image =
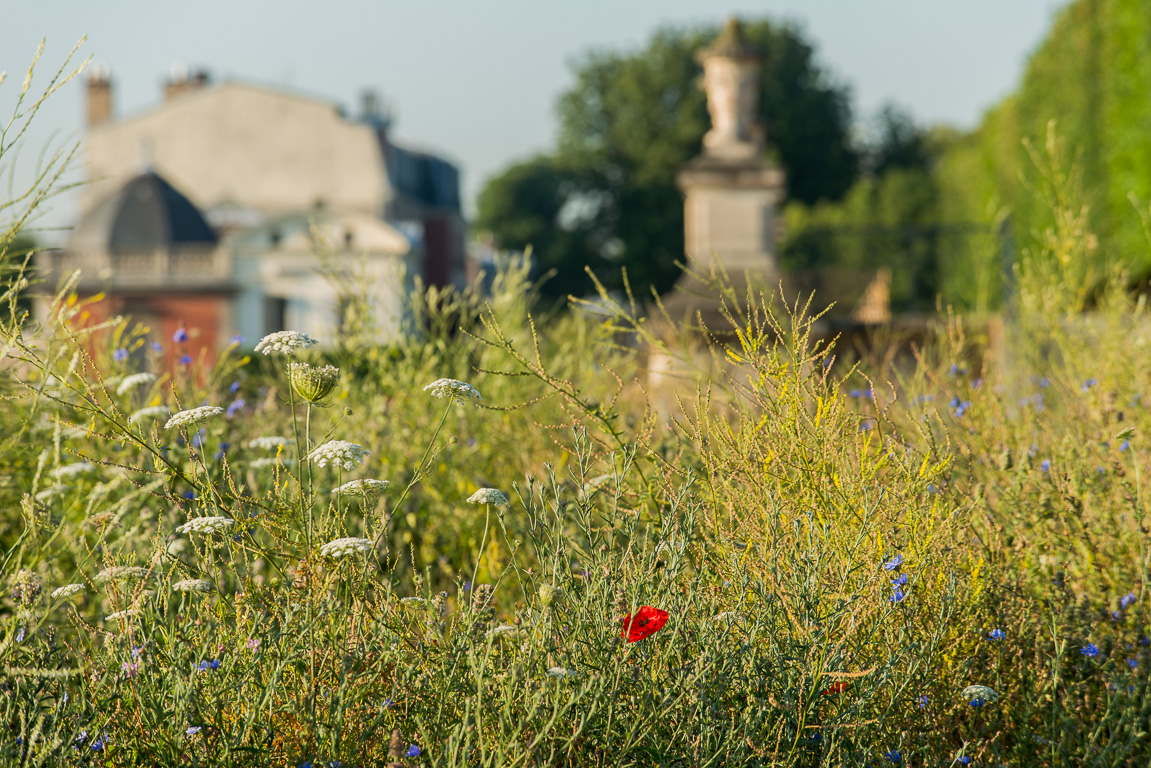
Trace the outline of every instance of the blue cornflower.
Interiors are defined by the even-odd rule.
[[[1125,452],[1129,449],[1130,445],[1129,440],[1123,440],[1119,446],[1119,452]]]
[[[163,351],[163,346],[158,342],[152,342],[151,347],[153,351],[158,353]]]
[[[241,344],[244,340],[244,336],[240,334],[234,334],[230,341],[230,344],[237,345]]]
[[[918,708],[925,708],[928,706],[929,700],[927,695],[920,695],[916,700]]]
[[[959,396],[954,396],[950,402],[949,405],[952,409],[956,409],[960,407],[962,402]]]
[[[306,761],[298,764],[297,768],[313,768],[313,762],[309,761]]]
[[[938,488],[933,484],[929,484],[926,490],[930,495],[934,495],[938,492]]]
[[[192,447],[198,448],[202,446],[204,442],[206,435],[206,429],[201,429],[194,435],[191,441]]]
[[[193,500],[197,497],[193,490],[183,491],[182,496],[183,498],[189,500]]]
[[[969,703],[970,706],[974,708],[980,708],[984,706],[985,702],[984,698],[973,698]]]
[[[1041,377],[1038,383],[1041,388],[1047,388],[1051,385],[1050,379],[1046,377]]]
[[[898,603],[902,601],[906,597],[906,593],[900,589],[896,588],[893,593],[891,597],[889,598],[889,602]]]
[[[83,742],[87,740],[88,733],[86,730],[82,730],[78,736],[74,740],[73,749],[79,749],[79,745],[83,744]]]
[[[25,627],[21,626],[16,638],[16,643],[22,643],[25,637]]]
[[[1090,378],[1085,381],[1081,387],[1081,391],[1085,393],[1098,384],[1098,380],[1094,378]]]
[[[191,726],[186,729],[186,735],[194,735],[202,730],[202,726]]]
[[[897,553],[883,564],[883,569],[889,571],[899,568],[903,561],[902,555],[901,553]]]
[[[244,398],[238,398],[228,406],[225,414],[227,419],[234,418],[238,412],[242,410],[246,405]]]
[[[173,337],[173,341],[177,343],[183,343],[188,341],[189,337],[187,332],[185,328],[181,327],[174,333]]]
[[[998,628],[991,630],[988,636],[989,640],[998,641],[1003,640],[1005,636],[1005,632]]]
[[[849,396],[854,399],[857,399],[863,397],[863,390],[857,389],[853,389],[849,391]]]
[[[237,379],[237,381],[233,381],[229,388],[229,393],[234,394],[238,392],[241,387],[240,383]]]
[[[192,360],[191,356],[187,354],[180,355],[179,361],[181,365],[187,366],[191,364]]]
[[[128,351],[124,348],[119,348],[114,351],[112,357],[115,362],[123,362],[128,359]]]
[[[406,753],[406,757],[416,757],[421,754],[421,750],[419,746],[413,744],[409,746],[409,747]]]
[[[966,368],[954,363],[949,366],[948,375],[951,377],[962,375],[966,373]]]
[[[954,415],[958,418],[964,416],[966,412],[970,409],[971,405],[970,401],[965,400],[960,403],[954,410]]]
[[[890,762],[895,763],[899,763],[902,759],[901,754],[897,751],[892,751],[884,754],[884,758]]]
[[[1129,592],[1120,599],[1119,603],[1122,610],[1125,610],[1131,606],[1137,599],[1134,592]]]
[[[1128,666],[1132,669],[1136,669],[1138,666],[1138,661],[1134,658],[1128,658],[1127,661]]]
[[[1100,649],[1092,643],[1088,643],[1088,644],[1080,649],[1082,654],[1088,657],[1094,657],[1099,655]]]
[[[219,659],[214,659],[212,660],[207,660],[201,661],[197,668],[200,671],[215,670],[219,668],[220,664]]]
[[[107,741],[107,736],[106,732],[103,736],[96,739],[91,743],[90,748],[93,751],[102,751],[106,745]]]
[[[964,755],[957,758],[956,757],[956,761],[961,765],[969,765],[971,762],[971,757]]]
[[[896,588],[906,585],[908,581],[908,577],[906,573],[901,574],[891,582],[893,587]]]
[[[1048,459],[1044,459],[1041,463],[1040,468],[1043,473],[1049,473],[1051,466],[1051,461]]]

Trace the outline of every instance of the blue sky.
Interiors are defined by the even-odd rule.
[[[851,87],[857,117],[866,117],[887,101],[900,104],[921,121],[974,128],[983,112],[1016,87],[1027,58],[1042,39],[1063,0],[767,0],[735,2],[692,0],[519,0],[392,2],[384,0],[329,0],[323,3],[294,0],[199,0],[193,4],[131,0],[6,2],[0,32],[0,69],[10,76],[0,88],[0,118],[6,120],[40,38],[48,38],[40,70],[54,70],[74,43],[87,33],[82,54],[112,69],[119,116],[145,109],[159,101],[161,84],[176,63],[207,68],[216,80],[235,78],[268,83],[308,93],[354,109],[364,88],[374,88],[394,110],[396,139],[440,151],[461,164],[468,206],[484,179],[514,160],[548,148],[555,133],[554,103],[572,81],[570,63],[592,48],[635,49],[643,46],[658,26],[719,23],[730,14],[795,21],[816,45],[818,58],[832,76]],[[82,138],[83,93],[78,83],[64,87],[46,106],[26,139],[14,177],[18,186],[30,179],[37,155],[49,143]],[[42,224],[66,224],[74,215],[73,198],[59,197]],[[4,168],[3,193],[8,191],[9,168]]]

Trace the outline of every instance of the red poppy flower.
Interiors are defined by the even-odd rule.
[[[822,695],[828,695],[840,693],[847,689],[850,684],[846,681],[842,681],[835,683],[826,690],[822,692]]]
[[[665,625],[669,617],[668,612],[649,606],[640,607],[634,617],[630,614],[622,620],[622,635],[630,644],[643,639],[653,634]]]

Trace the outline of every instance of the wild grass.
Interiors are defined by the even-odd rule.
[[[43,320],[26,317],[17,299],[33,275],[26,261],[5,256],[2,392],[5,596],[0,604],[0,760],[11,765],[262,765],[785,766],[885,765],[1144,766],[1148,761],[1147,521],[1140,477],[1146,474],[1147,309],[1116,274],[1086,290],[1060,276],[1097,247],[1062,187],[1051,229],[1021,261],[1003,341],[968,337],[963,320],[941,316],[927,346],[849,363],[806,307],[714,288],[726,305],[725,326],[694,333],[604,295],[594,306],[534,319],[525,264],[509,260],[488,295],[420,289],[412,298],[413,334],[385,345],[349,326],[335,338],[270,355],[235,340],[214,363],[162,364],[181,338],[153,340],[128,318],[87,326],[72,282],[46,287]]]

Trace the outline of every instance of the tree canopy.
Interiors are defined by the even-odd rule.
[[[674,180],[679,168],[698,153],[709,122],[695,54],[718,34],[718,26],[660,29],[645,49],[637,52],[592,51],[575,63],[575,83],[558,100],[559,134],[554,152],[515,164],[488,181],[477,200],[477,227],[491,233],[499,247],[518,250],[533,245],[538,275],[554,270],[554,278],[543,285],[543,295],[557,298],[587,291],[586,265],[609,287],[620,287],[624,268],[635,292],[669,291],[679,274],[676,262],[684,259],[683,202]],[[847,91],[817,65],[813,48],[795,27],[757,20],[744,25],[744,37],[764,54],[760,85],[760,117],[767,129],[769,150],[787,172],[790,198],[808,203],[841,199],[858,174],[859,157],[850,140],[851,116]]]

